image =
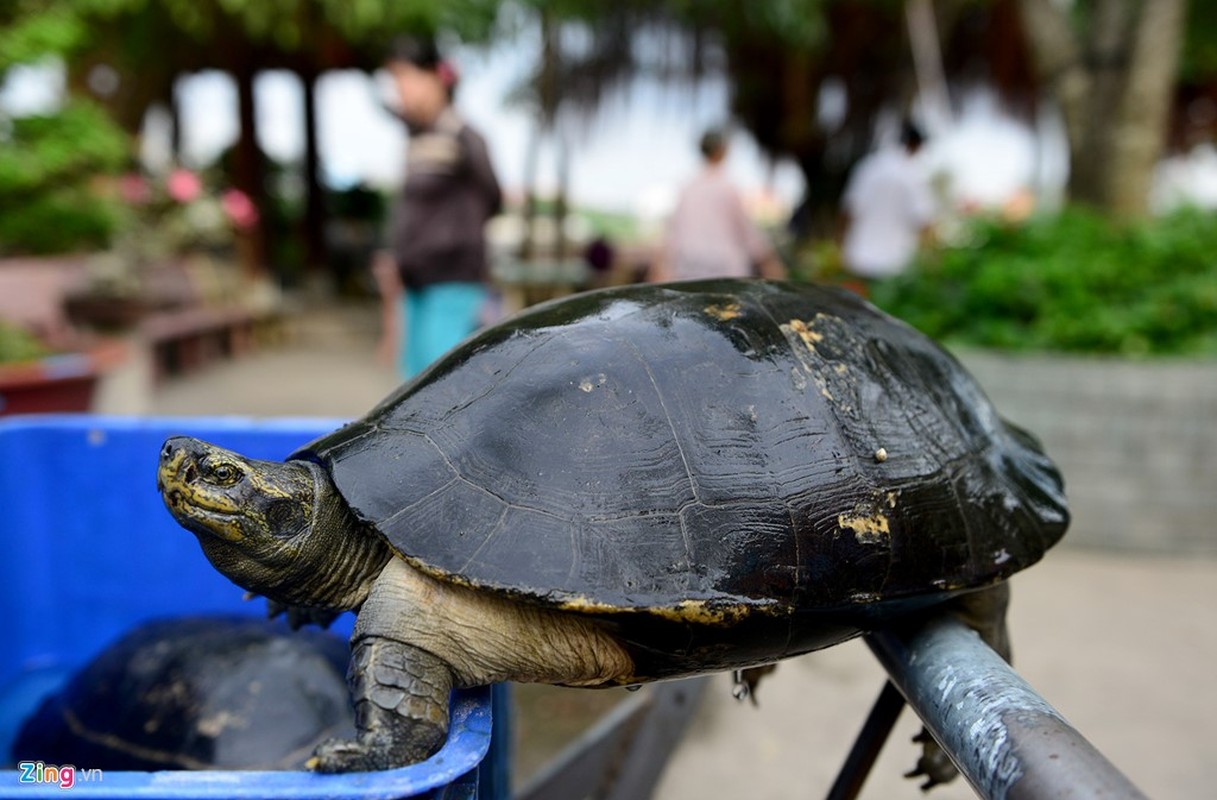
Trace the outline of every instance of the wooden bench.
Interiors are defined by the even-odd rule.
[[[221,360],[245,355],[253,351],[258,343],[276,332],[281,322],[281,316],[275,304],[249,302],[249,287],[243,284],[233,267],[205,260],[168,264],[158,270],[155,281],[161,295],[173,294],[177,302],[172,306],[146,315],[139,323],[137,334],[150,350],[154,381],[195,371]]]
[[[254,312],[240,307],[219,307],[193,306],[153,313],[144,318],[139,325],[139,335],[148,345],[151,353],[155,380],[197,370],[221,359],[239,356],[253,351],[256,340],[255,331],[260,319]]]

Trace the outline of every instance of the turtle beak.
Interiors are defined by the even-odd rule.
[[[168,438],[162,447],[157,475],[157,488],[171,508],[180,502],[182,486],[193,483],[198,478],[198,441],[188,437],[176,436]]]

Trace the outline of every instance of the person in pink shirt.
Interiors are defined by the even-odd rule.
[[[650,271],[650,280],[657,281],[756,276],[777,279],[785,277],[785,269],[764,235],[747,215],[740,195],[725,173],[724,164],[728,150],[726,137],[721,131],[711,130],[702,136],[700,145],[705,167],[682,190],[676,209],[669,221],[661,250]]]

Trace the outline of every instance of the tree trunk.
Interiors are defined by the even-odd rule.
[[[1119,106],[1130,62],[1128,51],[1133,16],[1129,0],[1102,0],[1094,5],[1090,39],[1086,51],[1086,68],[1089,74],[1089,86],[1084,102],[1083,127],[1076,152],[1071,150],[1071,194],[1075,200],[1102,208],[1108,208],[1110,179],[1113,171],[1114,124],[1113,113]]]
[[[525,158],[525,179],[524,238],[521,248],[521,257],[526,261],[537,258],[539,249],[534,228],[538,210],[537,179],[543,142],[546,136],[554,133],[559,103],[558,79],[560,70],[557,37],[560,29],[552,11],[542,6],[539,13],[541,53],[535,87],[536,97],[535,119]]]
[[[179,165],[183,163],[182,157],[183,151],[183,122],[181,104],[178,88],[178,82],[176,78],[171,82],[168,94],[168,110],[170,118],[170,140],[169,144],[171,158],[174,165]]]
[[[312,274],[320,274],[327,262],[327,245],[325,237],[326,216],[323,192],[319,176],[319,155],[316,92],[317,73],[310,67],[300,71],[299,76],[302,81],[304,118],[304,143],[303,174],[306,194],[302,236],[306,250],[306,271]]]
[[[1177,76],[1186,11],[1186,0],[1144,0],[1139,21],[1133,28],[1130,50],[1130,66],[1113,133],[1111,174],[1108,189],[1109,207],[1119,216],[1134,216],[1147,212],[1154,169],[1165,147],[1174,86]]]
[[[1126,217],[1146,214],[1153,171],[1163,148],[1182,39],[1186,0],[1098,0],[1093,4],[1088,38],[1082,42],[1069,17],[1069,10],[1053,0],[1020,0],[1020,7],[1038,73],[1061,107],[1069,139],[1070,165],[1069,198]]]
[[[521,242],[519,256],[524,261],[531,261],[537,257],[537,244],[535,234],[535,225],[538,209],[537,182],[543,136],[540,120],[534,122],[527,144],[524,162],[524,177],[523,238]]]
[[[266,191],[262,158],[257,139],[254,88],[255,69],[250,58],[243,58],[234,71],[234,78],[237,85],[238,103],[239,135],[234,154],[233,176],[236,187],[247,195],[258,211],[258,221],[247,230],[239,234],[238,254],[247,275],[257,276],[262,274],[267,260],[266,225]]]
[[[567,228],[568,205],[570,174],[570,164],[569,149],[566,136],[559,132],[555,136],[557,148],[557,190],[552,213],[556,238],[553,256],[556,261],[563,261],[570,255],[568,251]]]

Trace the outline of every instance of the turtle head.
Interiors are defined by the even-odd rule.
[[[228,543],[247,552],[251,558],[260,551],[290,548],[292,541],[309,528],[316,493],[316,480],[308,464],[297,462],[282,463],[249,459],[233,452],[190,437],[172,437],[164,443],[158,473],[158,487],[168,508],[178,522],[198,536],[207,548],[207,539]]]
[[[342,527],[350,515],[324,470],[312,462],[298,461],[277,462],[251,459],[191,437],[170,437],[162,447],[157,482],[165,504],[178,523],[196,535],[208,560],[223,574],[242,587],[287,605],[334,607],[343,601],[332,596],[332,587],[320,584],[323,564],[341,549]]]

